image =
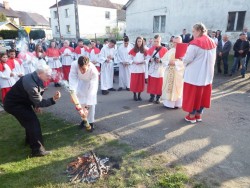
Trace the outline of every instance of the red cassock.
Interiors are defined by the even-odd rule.
[[[60,53],[59,49],[55,48],[48,48],[46,51],[46,55],[49,57],[58,58],[60,57]],[[55,72],[56,76],[52,78],[54,79],[50,80],[54,82],[54,83],[58,83],[60,80],[62,76],[62,72],[61,67],[57,68],[52,68],[53,72]]]
[[[212,84],[209,84],[205,86],[200,86],[194,85],[187,83],[184,82],[183,93],[183,102],[182,106],[183,110],[190,113],[194,111],[195,110],[199,110],[203,107],[204,108],[209,108],[211,104],[211,98],[212,88]],[[205,50],[210,50],[216,48],[216,45],[206,36],[202,36],[190,42],[191,45],[194,45],[199,47]]]
[[[147,93],[157,95],[162,95],[163,76],[161,77],[154,77],[150,75],[149,74],[148,78]],[[158,56],[161,58],[165,55],[168,50],[166,49],[168,48],[162,47],[158,53]],[[152,57],[154,55],[156,48],[156,46],[151,47],[148,51],[148,55],[150,55]]]
[[[130,66],[140,66],[140,68],[138,68],[143,70],[136,72],[131,71],[130,87],[130,91],[132,92],[139,93],[144,91],[145,85],[145,67],[144,69],[145,65],[144,64],[138,65],[133,64],[133,65]],[[133,48],[129,53],[129,55],[133,56],[134,57],[135,57],[137,53],[136,53]],[[140,60],[143,61],[145,58],[145,56],[147,56],[147,52],[145,50],[144,56],[144,58]]]
[[[62,65],[62,68],[64,80],[68,80],[70,71],[71,65]],[[60,50],[61,54],[63,54],[65,49],[68,49],[72,52],[74,52],[74,48],[70,47],[65,48],[67,47],[62,47]]]

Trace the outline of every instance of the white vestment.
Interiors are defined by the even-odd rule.
[[[89,52],[89,56],[90,62],[96,62],[96,64],[93,64],[97,67],[100,67],[100,63],[98,62],[99,60],[99,54],[100,53],[96,54],[94,49],[91,49],[90,54]]]
[[[109,60],[109,62],[107,61],[109,56],[112,58],[114,58],[115,54],[115,49],[113,48],[109,48],[109,46],[104,46],[101,51],[100,53],[99,60],[100,64],[101,62],[101,90],[107,90],[113,88],[114,69],[114,60]]]
[[[119,64],[119,87],[124,88],[130,88],[130,69],[129,71],[130,58],[129,53],[132,48],[133,48],[132,45],[128,45],[126,48],[123,43],[122,45],[120,45],[117,51],[116,57],[117,61]]]
[[[10,77],[11,72],[12,72],[9,66],[5,63],[4,66],[4,71],[0,71],[0,89],[4,88],[8,88],[13,86],[14,85],[16,81],[13,75],[13,77]]]
[[[62,52],[61,56],[62,58],[62,65],[65,66],[70,66],[73,61],[74,55],[74,54],[69,48],[65,48]]]
[[[98,80],[98,72],[94,64],[90,63],[89,64],[89,68],[86,73],[82,74],[79,68],[78,63],[77,61],[74,61],[71,66],[70,72],[69,75],[69,83],[70,89],[74,90],[78,98],[81,105],[84,106],[89,106],[89,113],[87,118],[90,124],[94,122],[95,110],[95,106],[97,103]]]
[[[176,49],[172,48],[163,56],[162,61],[163,65],[165,68],[163,83],[162,91],[162,95],[163,105],[167,107],[172,108],[178,107],[178,108],[182,107],[182,97],[183,83],[184,65],[182,61],[178,60],[176,60],[175,59],[175,55]],[[169,64],[170,60],[175,60],[175,66]]]
[[[147,59],[145,65],[145,79],[148,79],[148,75],[149,65],[149,60],[151,59]],[[149,49],[145,44],[144,48],[148,51]]]
[[[24,68],[25,74],[33,73],[35,71],[36,65],[35,57],[32,55],[28,53],[25,54],[25,59],[22,59],[22,64]]]
[[[20,78],[19,75],[23,75],[24,77],[25,73],[24,68],[22,64],[21,64],[16,60],[14,58],[13,62],[14,60],[15,68],[11,71],[14,73],[14,77],[17,82]]]

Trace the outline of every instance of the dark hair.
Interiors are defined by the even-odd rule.
[[[87,65],[89,62],[89,58],[85,56],[80,56],[78,59],[78,64],[81,68],[83,65]]]
[[[212,31],[212,33],[216,34],[216,31]]]
[[[116,44],[116,40],[112,39],[109,41],[114,44]]]
[[[146,43],[146,38],[144,38],[143,39]]]
[[[35,53],[37,58],[38,56],[38,54],[39,52],[44,53],[44,51],[41,44],[37,44],[35,48]],[[41,51],[38,51],[38,47],[41,46]]]
[[[1,58],[6,55],[7,57],[7,53],[6,52],[2,52],[1,54],[0,52],[0,58]]]
[[[160,35],[156,35],[155,34],[154,39],[157,39],[161,37]]]
[[[128,36],[124,37],[123,41],[125,42],[129,42],[129,38],[127,37]]]
[[[8,54],[9,53],[15,52],[16,54],[16,52],[15,49],[12,49],[8,50]]]
[[[83,39],[78,39],[78,42],[83,42]]]
[[[143,43],[140,48],[137,43],[137,42],[139,39],[143,40],[143,37],[139,37],[141,36],[137,37],[135,43],[134,48],[134,52],[139,53],[137,52],[144,53],[145,53],[146,50],[145,49]]]
[[[105,40],[104,38],[104,43],[109,41],[109,39],[107,37]]]

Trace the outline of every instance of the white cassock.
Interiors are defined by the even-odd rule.
[[[97,61],[99,61],[99,57],[100,53],[95,53],[95,49],[91,49],[90,54],[89,52],[89,56],[90,62],[96,62],[96,64],[93,64],[97,67],[100,67],[100,63]]]
[[[4,66],[4,71],[0,71],[0,89],[5,88],[9,88],[13,86],[16,82],[15,78],[13,77],[15,76],[11,77],[10,76],[10,75],[12,72],[9,66],[5,63]]]
[[[72,52],[70,49],[71,48],[63,48],[61,49],[62,55],[61,53],[62,61],[62,65],[65,66],[70,66],[73,60],[74,56],[73,50]],[[67,54],[69,55],[66,55]]]
[[[116,55],[116,59],[119,64],[119,87],[124,88],[130,88],[130,68],[129,70],[130,62],[130,57],[129,53],[133,47],[133,46],[129,44],[126,48],[123,43],[122,45],[120,45],[117,51]]]
[[[14,75],[15,80],[17,81],[21,78],[20,77],[19,75],[20,75],[24,76],[25,74],[23,65],[19,63],[16,59],[9,59],[9,61],[13,61],[15,66],[15,67],[12,71],[12,72]]]
[[[28,52],[22,55],[23,57],[22,59],[21,57],[23,67],[24,67],[25,74],[33,73],[34,72],[36,67],[36,63],[34,55]]]
[[[115,49],[113,48],[109,48],[109,46],[104,46],[101,51],[100,53],[99,60],[100,64],[101,62],[101,90],[107,90],[113,88],[114,69],[114,61],[112,60],[111,59],[108,63],[107,60],[108,58],[106,57],[110,56],[114,58],[115,53]]]
[[[86,73],[82,74],[80,71],[77,61],[74,61],[71,66],[69,77],[69,83],[70,89],[74,90],[78,98],[80,103],[83,107],[87,105],[88,107],[89,105],[89,111],[87,119],[88,119],[89,123],[93,123],[95,119],[94,120],[95,114],[95,106],[97,103],[98,80],[98,72],[95,66],[90,61],[89,66],[90,64],[89,68]]]
[[[182,61],[178,60],[176,60],[175,59],[175,55],[176,49],[172,48],[163,56],[162,61],[165,68],[163,83],[162,92],[162,96],[163,104],[165,107],[172,108],[178,107],[178,108],[182,107],[182,101],[183,83],[184,65]],[[169,64],[170,60],[175,60],[175,63],[175,65],[174,66],[170,65]]]

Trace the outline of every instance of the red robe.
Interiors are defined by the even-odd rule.
[[[211,84],[204,86],[196,86],[188,83],[184,83],[183,94],[183,102],[182,106],[183,110],[190,113],[194,111],[195,110],[200,110],[202,106],[204,108],[209,108],[211,104],[211,102],[212,84]],[[190,42],[190,45],[194,45],[199,47],[205,50],[210,50],[216,48],[216,45],[212,39],[206,35],[204,35],[200,37],[195,39]]]

